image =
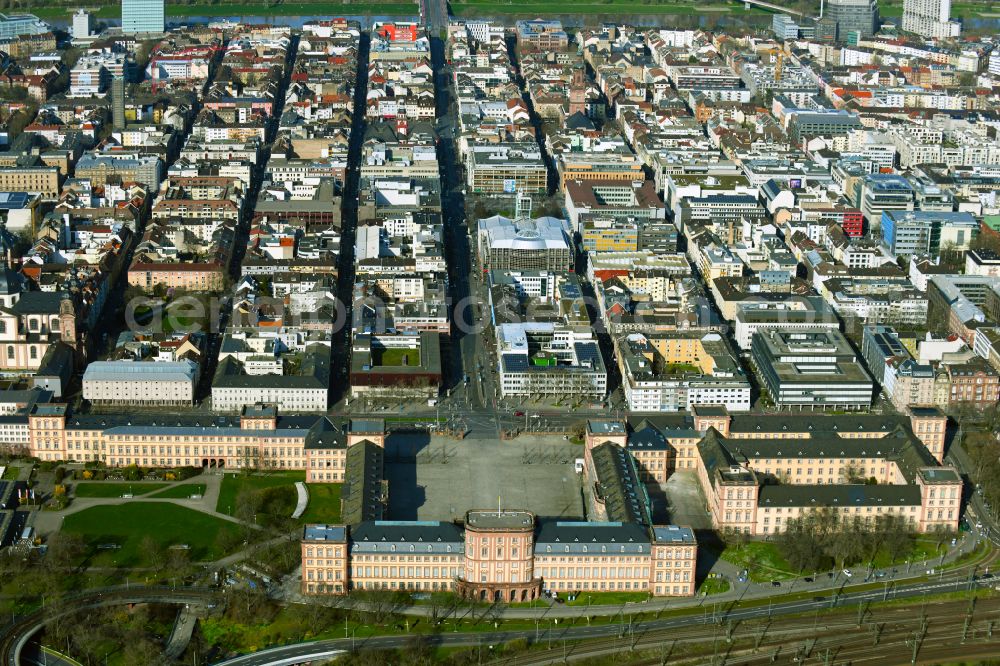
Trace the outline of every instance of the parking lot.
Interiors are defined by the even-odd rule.
[[[565,442],[561,437],[542,438],[525,437],[510,441],[490,440],[460,440],[416,434],[392,434],[387,443],[386,475],[389,485],[389,518],[396,520],[459,520],[467,510],[497,507],[498,497],[504,508],[530,510],[540,517],[578,519],[585,516],[581,492],[581,478],[574,470],[574,459],[583,455],[583,447]]]

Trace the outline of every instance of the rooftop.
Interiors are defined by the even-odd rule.
[[[303,540],[308,541],[316,541],[346,543],[347,538],[345,525],[338,525],[313,524],[304,526]]]
[[[466,526],[478,530],[495,530],[499,531],[510,530],[521,530],[534,529],[534,514],[528,511],[512,510],[494,512],[482,510],[467,511],[466,518]]]

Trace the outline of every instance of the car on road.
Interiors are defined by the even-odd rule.
[[[805,577],[803,582],[810,583],[814,582],[814,578],[812,577]]]
[[[845,577],[850,578],[853,576],[853,575],[852,571],[848,569],[844,569],[842,572]]]
[[[515,411],[513,415],[516,417],[522,417],[524,416],[524,412],[522,411]]]
[[[780,581],[776,581],[776,580],[771,582],[772,587],[781,587],[781,585]]]

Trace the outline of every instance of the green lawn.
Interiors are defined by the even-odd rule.
[[[341,16],[370,14],[377,15],[394,15],[415,16],[420,12],[416,3],[400,2],[379,3],[375,2],[355,2],[347,3],[323,1],[321,2],[303,2],[275,5],[265,2],[208,4],[207,2],[195,2],[191,4],[167,3],[165,9],[166,17],[207,16],[300,16],[320,15]],[[39,7],[30,8],[30,12],[44,19],[67,18],[73,13],[75,7]],[[122,17],[120,4],[101,6],[93,15],[97,18],[105,19]]]
[[[80,498],[117,498],[129,493],[137,497],[164,488],[170,484],[157,482],[138,483],[120,482],[79,482],[73,488],[74,496]]]
[[[16,480],[20,473],[20,467],[14,466],[5,466],[4,473],[1,480]]]
[[[307,523],[325,523],[338,524],[341,519],[341,504],[340,506],[342,484],[327,484],[307,484],[309,496],[309,501],[306,511],[300,519]]]
[[[420,362],[420,353],[418,349],[410,349],[389,348],[385,349],[377,349],[373,350],[373,364],[376,366],[419,366]]]
[[[206,484],[189,484],[183,483],[174,485],[168,488],[153,493],[148,497],[157,498],[185,499],[193,495],[204,495],[206,488]]]
[[[215,560],[225,555],[218,546],[220,532],[236,532],[240,526],[203,513],[169,503],[157,503],[137,501],[114,506],[97,506],[66,516],[61,529],[82,535],[92,550],[88,555],[109,566],[142,566],[146,561],[140,545],[147,536],[163,547],[186,544],[190,549],[189,553],[192,561]],[[121,548],[113,549],[98,548],[103,544],[117,544]]]
[[[228,473],[224,475],[216,508],[217,512],[234,516],[236,499],[241,491],[245,489],[259,490],[286,485],[290,486],[296,482],[305,480],[305,472],[298,471],[290,472],[271,472],[258,474]]]
[[[741,545],[728,546],[721,554],[721,558],[740,568],[748,568],[750,581],[763,582],[791,578],[796,576],[787,562],[782,556],[775,544],[767,542],[755,542],[751,541]]]

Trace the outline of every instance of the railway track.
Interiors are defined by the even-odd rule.
[[[512,658],[502,662],[510,666],[539,666],[627,654],[654,653],[647,657],[627,658],[621,662],[636,665],[706,663],[749,666],[774,663],[869,664],[934,663],[961,655],[962,659],[1000,655],[1000,597],[974,601],[932,602],[919,609],[911,605],[871,609],[863,605],[857,610],[844,609],[820,622],[809,622],[808,614],[792,618],[751,621],[732,626],[716,624],[683,630],[651,630],[640,635],[598,640],[566,646],[559,643],[542,652]]]

